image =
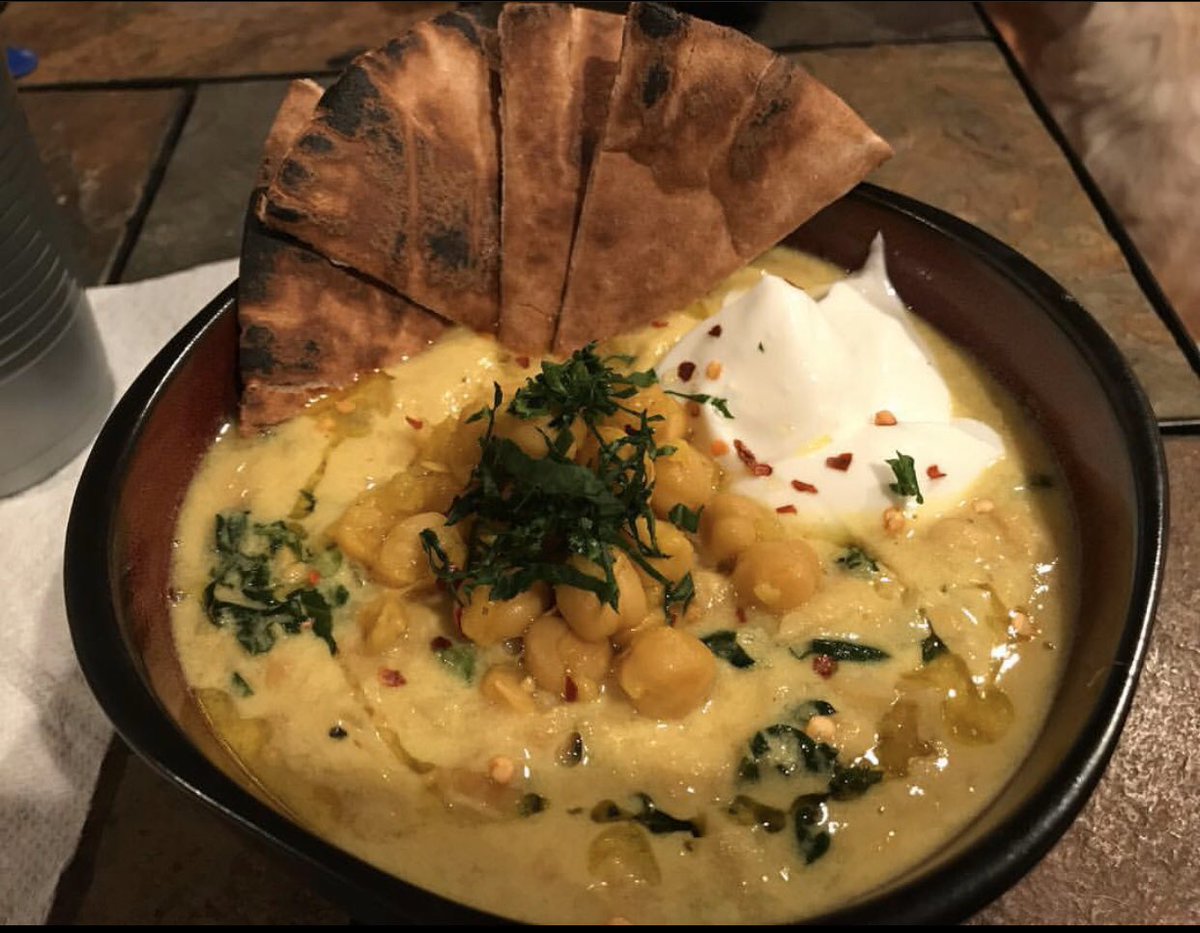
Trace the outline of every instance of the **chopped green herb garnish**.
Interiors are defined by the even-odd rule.
[[[703,506],[697,510],[692,510],[682,503],[678,503],[671,508],[668,513],[668,520],[674,525],[684,531],[694,533],[699,532],[700,518],[703,511]]]
[[[328,737],[335,740],[344,740],[348,735],[347,731],[340,723],[336,724],[328,730]]]
[[[247,511],[219,513],[215,520],[215,547],[217,562],[202,596],[202,605],[211,623],[219,627],[231,627],[243,649],[252,654],[264,653],[274,646],[279,631],[294,635],[308,628],[328,645],[331,654],[336,654],[337,646],[332,631],[332,609],[345,603],[350,595],[343,586],[318,588],[315,584],[288,588],[273,577],[272,564],[277,554],[286,549],[297,561],[313,561],[304,543],[305,529],[297,524],[278,521],[269,523],[250,522]]]
[[[297,499],[288,517],[293,520],[298,520],[306,517],[312,513],[316,504],[316,498],[312,491],[308,489],[300,489]]]
[[[701,838],[705,833],[706,829],[703,817],[688,820],[675,817],[658,808],[651,797],[644,793],[638,793],[633,796],[639,801],[639,810],[635,812],[624,810],[612,800],[603,800],[592,809],[590,816],[593,822],[604,823],[626,821],[639,823],[653,834],[665,834],[677,832],[686,832],[695,838]]]
[[[883,650],[860,642],[835,639],[820,638],[811,640],[802,651],[797,647],[789,648],[790,653],[795,657],[802,660],[812,656],[826,656],[838,661],[864,663],[878,662],[890,658],[890,654]]]
[[[547,809],[549,802],[546,798],[535,793],[527,793],[522,796],[517,805],[517,811],[519,816],[526,817],[530,817]]]
[[[762,342],[757,343],[757,348],[760,353],[765,353],[765,351],[764,346]]]
[[[787,814],[782,810],[762,803],[746,795],[737,795],[727,811],[738,824],[749,826],[759,826],[768,833],[778,833],[786,827]]]
[[[936,633],[928,619],[921,613],[928,626],[928,635],[921,641],[921,654],[923,663],[928,664],[940,655],[948,653],[949,649]]]
[[[883,777],[883,771],[861,763],[856,763],[848,766],[836,765],[829,782],[829,793],[833,800],[850,800],[861,796],[872,786],[880,782]]]
[[[896,478],[895,482],[888,484],[891,491],[901,496],[910,497],[915,497],[918,504],[923,504],[924,500],[920,490],[916,474],[914,461],[911,457],[896,450],[897,458],[884,461],[891,467]]]
[[[818,700],[805,701],[792,708],[790,712],[792,719],[801,725],[805,725],[815,716],[831,716],[836,714],[836,709],[828,701]]]
[[[805,794],[796,798],[792,805],[791,811],[794,823],[794,830],[797,843],[806,865],[814,862],[827,853],[831,843],[831,838],[827,830],[821,828],[828,822],[828,811],[825,794]]]
[[[684,393],[672,390],[663,390],[668,394],[702,405],[709,404],[723,416],[728,419],[734,418],[728,407],[728,400],[702,393]]]
[[[434,649],[441,663],[467,683],[473,680],[476,664],[476,652],[472,645],[464,643],[451,643],[443,646],[439,643]]]
[[[741,760],[738,772],[740,780],[753,783],[761,778],[761,765],[772,766],[781,775],[790,776],[802,767],[808,772],[817,774],[828,773],[836,760],[837,749],[825,743],[818,743],[797,727],[784,723],[777,723],[755,733],[749,743],[749,754]]]
[[[677,582],[665,578],[649,561],[667,556],[659,550],[650,498],[654,486],[648,464],[674,450],[656,443],[652,428],[662,418],[628,406],[626,400],[657,381],[653,371],[622,373],[610,367],[589,344],[563,363],[543,362],[540,373],[514,394],[506,410],[515,417],[544,419],[545,457],[532,457],[508,439],[495,435],[495,418],[505,398],[497,385],[492,403],[472,417],[487,422],[480,460],[465,491],[455,499],[446,517],[450,526],[471,519],[466,567],[452,566],[434,531],[422,531],[421,542],[434,573],[465,603],[477,586],[488,586],[492,600],[508,600],[539,582],[572,586],[594,593],[603,602],[617,609],[619,594],[613,569],[616,550],[622,551],[664,589],[664,610],[687,606],[695,592],[690,574]],[[580,424],[597,450],[589,466],[578,465],[567,455]],[[599,429],[603,421],[621,412],[638,420],[609,440]],[[574,555],[598,565],[602,575],[592,577],[567,562]]]
[[[743,669],[755,665],[755,660],[737,641],[736,633],[731,630],[722,630],[704,636],[700,639],[716,657],[726,661],[736,668]]]
[[[249,684],[238,672],[234,672],[231,677],[231,685],[237,695],[244,698],[249,697],[254,695],[254,691]]]
[[[851,545],[836,559],[836,563],[846,571],[859,576],[869,576],[879,572],[879,565],[867,552],[857,545]]]
[[[588,762],[588,752],[582,736],[578,731],[571,733],[566,744],[558,756],[558,760],[561,765],[568,767],[574,767]]]

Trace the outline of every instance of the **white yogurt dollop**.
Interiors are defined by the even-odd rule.
[[[714,452],[733,482],[733,491],[756,498],[774,508],[794,506],[797,515],[814,523],[844,524],[879,515],[888,506],[910,507],[915,502],[889,490],[896,477],[886,462],[900,452],[912,457],[923,498],[920,515],[934,517],[960,503],[974,480],[1006,453],[999,435],[983,422],[953,417],[951,394],[887,278],[881,238],[876,238],[864,268],[835,284],[819,302],[779,277],[766,274],[752,289],[729,297],[719,312],[683,336],[657,367],[664,388],[725,398],[734,417],[728,420],[707,404],[695,420],[694,443],[702,452]],[[772,469],[769,475],[754,475],[739,455],[739,448]],[[827,458],[851,454],[849,469],[839,470],[827,465]],[[877,417],[894,416],[894,425],[876,425]]]

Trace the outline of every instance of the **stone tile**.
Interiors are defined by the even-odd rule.
[[[816,51],[798,54],[797,59],[841,95],[890,141],[897,153],[870,180],[940,207],[977,225],[1029,257],[1059,281],[1100,321],[1126,355],[1160,417],[1194,417],[1200,415],[1200,383],[1127,269],[1126,263],[1060,152],[1036,117],[997,49],[991,43],[971,42]]]
[[[45,166],[52,191],[63,212],[80,274],[86,284],[104,282],[127,231],[127,224],[136,211],[164,143],[185,100],[183,90],[136,90],[126,91],[47,92],[21,93],[20,99]]]
[[[1171,526],[1165,582],[1149,653],[1130,716],[1106,775],[1078,820],[1048,856],[1019,884],[974,919],[991,924],[1192,924],[1200,915],[1200,810],[1196,805],[1196,789],[1200,784],[1200,717],[1200,652],[1196,636],[1200,629],[1200,439],[1178,438],[1165,441],[1171,479]]]
[[[415,22],[454,7],[453,3],[347,2],[235,2],[218,4],[198,2],[96,2],[72,3],[10,2],[0,23],[8,43],[28,47],[40,55],[38,70],[20,82],[23,86],[62,82],[92,82],[304,73],[341,68],[358,51],[385,42]]]
[[[164,274],[205,262],[234,257],[239,253],[243,220],[265,138],[286,89],[287,81],[258,81],[206,85],[201,87],[122,277],[128,281]]]
[[[61,884],[49,922],[83,924],[345,924],[349,917],[314,891],[293,866],[166,781],[129,752],[117,738],[105,763],[101,783],[109,783],[112,792],[102,815],[103,833],[87,832],[79,854]]]
[[[932,2],[910,3],[880,2],[774,2],[765,4],[761,18],[748,32],[753,38],[773,48],[809,47],[833,44],[854,44],[934,40],[950,38],[982,38],[988,35],[972,4],[965,2]],[[699,15],[704,15],[703,8],[712,4],[696,4]]]

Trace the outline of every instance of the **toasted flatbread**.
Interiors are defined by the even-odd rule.
[[[554,349],[564,352],[642,324],[658,316],[686,306],[849,189],[892,153],[889,147],[842,101],[801,68],[735,32],[651,3],[633,3],[627,16],[620,60],[605,130],[595,157],[575,238]]]
[[[238,429],[245,435],[290,419],[323,393],[351,384],[357,375],[396,363],[424,349],[446,329],[446,323],[430,312],[331,263],[300,244],[266,229],[257,218],[257,206],[263,195],[262,187],[255,189],[245,223],[239,273],[238,315],[241,330],[239,364],[243,387]],[[322,90],[310,81],[293,81],[266,140],[259,176],[265,185],[284,154],[308,122]]]
[[[503,173],[500,341],[509,349],[538,353],[551,350],[580,203],[594,148],[602,130],[616,70],[624,22],[621,16],[557,4],[506,3],[498,23],[502,85],[501,109]]]
[[[388,285],[423,306],[475,330],[495,331],[499,309],[499,158],[492,65],[495,54],[495,36],[464,13],[450,13],[421,24],[383,48],[362,54],[321,97],[314,117],[290,149],[268,187],[260,215],[267,226],[295,237],[322,255]]]
[[[260,188],[269,184],[288,150],[312,117],[317,103],[324,92],[320,85],[310,79],[304,78],[291,81],[265,140],[255,187]]]

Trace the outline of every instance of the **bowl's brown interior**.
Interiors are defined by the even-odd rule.
[[[1044,793],[1068,751],[1097,725],[1092,721],[1127,629],[1138,562],[1139,507],[1134,464],[1119,419],[1085,353],[1046,313],[1044,303],[1003,270],[934,229],[872,197],[855,194],[830,206],[788,241],[851,269],[861,264],[875,231],[884,232],[891,274],[900,294],[918,313],[977,356],[1031,410],[1059,456],[1071,486],[1083,544],[1082,603],[1067,671],[1046,727],[1032,755],[996,802],[955,842],[914,874],[926,875],[1004,824],[1010,824],[1035,795]],[[119,478],[110,554],[118,616],[134,662],[167,713],[212,762],[251,793],[256,789],[211,733],[185,683],[174,652],[169,621],[171,555],[175,518],[197,464],[221,424],[232,416],[236,405],[236,320],[231,301],[180,361],[158,394]]]

